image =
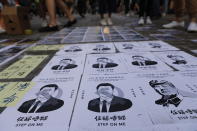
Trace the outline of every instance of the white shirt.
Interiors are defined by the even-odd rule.
[[[109,112],[110,107],[112,99],[113,99],[113,97],[111,98],[106,99],[108,100],[104,100],[106,101],[107,112]],[[100,97],[100,104],[99,109],[100,107],[100,112],[102,112],[103,103],[104,99],[101,99]]]

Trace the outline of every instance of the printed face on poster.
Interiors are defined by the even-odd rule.
[[[155,73],[159,71],[159,72],[166,71],[172,71],[173,69],[168,66],[159,59],[152,54],[153,53],[147,52],[137,52],[133,53],[129,53],[127,54],[125,53],[121,54],[121,56],[126,66],[126,67],[129,71],[129,72],[133,73],[138,72],[155,72]]]
[[[54,80],[58,78],[67,78],[71,76],[76,76],[76,77],[81,75],[83,71],[85,59],[85,55],[71,54],[63,56],[65,55],[58,56],[58,55],[53,57],[50,61],[44,68],[41,72],[35,79],[38,80],[46,80],[50,78],[53,78]]]
[[[2,131],[14,130],[17,131],[28,131],[26,130],[32,131],[36,130],[38,131],[49,130],[47,131],[60,130],[66,130],[68,129],[71,116],[74,105],[77,89],[78,89],[79,79],[76,81],[72,81],[53,83],[45,83],[41,82],[36,84],[25,96],[16,106],[7,108],[1,115],[0,121],[3,122],[1,128]]]
[[[178,71],[193,71],[197,70],[197,61],[196,57],[193,56],[182,51],[167,51],[165,52],[155,52],[154,55],[156,56],[164,62],[173,67]]]
[[[87,57],[85,67],[85,71],[84,69],[85,74],[96,75],[101,75],[118,74],[127,74],[128,71],[126,69],[120,56],[120,54],[88,54]]]
[[[114,46],[113,43],[97,43],[93,44],[93,42],[91,45],[91,42],[88,46],[89,49],[89,53],[95,54],[110,53],[115,53],[116,51]]]
[[[76,131],[80,129],[82,131],[92,130],[105,131],[110,130],[114,130],[114,131],[131,129],[144,126],[151,126],[152,124],[142,105],[137,101],[138,93],[134,86],[131,86],[128,79],[130,77],[127,75],[121,76],[123,75],[101,76],[91,76],[87,75],[83,77],[75,107],[73,116],[70,131]],[[87,118],[84,122],[83,118]]]

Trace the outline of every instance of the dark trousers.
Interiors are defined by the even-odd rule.
[[[86,0],[78,0],[77,5],[77,7],[79,14],[86,14],[86,8],[87,10],[86,4]]]
[[[139,6],[140,6],[139,16],[141,17],[146,16],[150,16],[151,12],[152,4],[152,0],[140,0]]]
[[[127,14],[129,12],[130,8],[130,0],[124,0],[125,10],[125,14]]]
[[[99,12],[102,16],[103,15],[108,13],[110,16],[113,10],[114,0],[99,0]]]

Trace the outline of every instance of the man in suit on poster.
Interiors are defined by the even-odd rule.
[[[64,51],[67,52],[79,52],[83,50],[78,46],[72,46],[67,50]]]
[[[102,58],[97,58],[97,64],[93,64],[93,66],[91,67],[96,68],[110,68],[118,66],[118,64],[112,62],[114,61],[110,59],[105,57],[100,57]]]
[[[96,45],[96,49],[95,47],[93,50],[98,52],[102,52],[110,50],[110,48],[104,45]]]
[[[76,62],[71,59],[64,59],[60,61],[59,65],[56,65],[51,68],[53,70],[63,70],[75,68],[78,66],[74,63]]]
[[[187,62],[184,58],[183,56],[177,55],[168,55],[167,57],[174,61],[173,64],[179,64],[177,65],[183,64],[187,64]]]
[[[52,95],[58,90],[58,86],[55,84],[48,84],[50,85],[46,85],[42,87],[36,95],[38,96],[34,99],[24,102],[18,109],[19,112],[26,113],[37,113],[53,111],[58,109],[64,105],[64,101],[53,97]]]
[[[150,48],[161,48],[161,45],[158,43],[150,43],[148,44],[152,47]]]
[[[155,65],[158,63],[155,61],[153,61],[148,58],[141,56],[132,56],[132,57],[134,61],[132,63],[133,65],[140,66],[146,66],[151,65]]]
[[[88,110],[95,112],[117,112],[129,109],[132,105],[132,102],[128,99],[123,98],[113,95],[114,90],[115,86],[109,83],[101,83],[95,88],[97,88],[97,92],[99,96],[99,98],[94,99],[90,101],[89,102],[88,106]]]
[[[126,43],[128,44],[123,44],[123,49],[130,50],[132,50],[134,46],[131,44],[130,44]]]

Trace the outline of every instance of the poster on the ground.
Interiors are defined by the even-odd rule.
[[[137,73],[134,77],[130,77],[130,82],[132,85],[132,87],[134,87],[140,91],[140,94],[138,94],[138,97],[145,107],[146,108],[146,112],[148,113],[151,120],[154,125],[166,124],[187,123],[196,123],[197,121],[197,82],[196,80],[197,76],[196,72],[176,73],[178,72],[169,73],[166,72],[162,73],[141,73]]]
[[[88,44],[71,44],[67,45],[68,44],[64,45],[64,48],[63,48],[59,51],[55,54],[57,55],[61,55],[72,54],[87,54],[88,50]]]
[[[27,92],[32,88],[33,84],[33,82],[0,82],[0,107],[8,107],[12,106],[11,107],[15,106],[18,102],[20,102],[21,98],[22,100],[23,98],[26,93]]]
[[[47,55],[25,55],[25,56],[11,65],[7,67],[7,68],[0,72],[0,79],[9,79],[20,78],[24,78],[28,75],[44,60],[49,56]]]
[[[186,71],[197,70],[197,61],[196,57],[193,56],[184,52],[185,51],[167,51],[165,52],[155,52],[154,55],[156,56],[164,62],[174,68],[175,70],[180,71]]]
[[[87,75],[83,77],[77,99],[71,123],[70,131],[107,131],[111,130],[116,131],[121,131],[119,130],[125,131],[139,127],[144,127],[151,126],[152,122],[147,114],[143,105],[143,101],[138,101],[138,94],[136,87],[132,86],[132,83],[127,79],[131,76],[124,75],[100,76],[93,76]]]
[[[85,56],[86,55],[71,54],[69,55],[55,55],[50,61],[43,69],[40,73],[35,79],[38,80],[53,80],[53,81],[58,79],[65,78],[71,78],[79,76],[82,74],[84,68]]]
[[[97,75],[101,75],[118,74],[125,74],[129,72],[126,69],[122,59],[121,60],[120,54],[90,54],[88,55],[87,56],[86,63],[85,65],[84,74]]]
[[[89,52],[89,53],[96,54],[100,54],[111,53],[115,53],[116,51],[113,43],[90,43],[88,44]]]
[[[157,41],[141,41],[136,43],[140,44],[143,48],[144,46],[145,50],[154,52],[157,51],[155,52],[161,51],[176,50],[181,50],[165,42],[156,40]]]
[[[137,52],[146,51],[146,49],[144,45],[140,44],[137,42],[114,42],[114,44],[116,48],[119,52],[128,53],[133,52]]]
[[[36,45],[34,46],[29,48],[28,51],[49,51],[58,50],[64,47],[64,45]]]
[[[171,66],[168,66],[158,58],[151,53],[149,52],[135,52],[131,53],[122,53],[121,56],[123,60],[124,64],[125,62],[126,67],[130,73],[141,72],[153,72],[153,73],[165,71],[173,71],[173,68],[169,67]]]
[[[61,131],[68,130],[70,120],[76,97],[79,81],[69,81],[65,82],[52,82],[46,83],[42,82],[36,83],[35,84],[31,89],[17,105],[13,107],[9,107],[2,113],[0,118],[1,124],[1,131],[35,131],[44,131],[42,130],[52,131],[56,130]]]

